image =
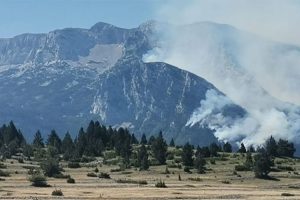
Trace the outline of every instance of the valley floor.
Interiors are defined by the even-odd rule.
[[[111,172],[111,168],[116,170],[117,166],[109,166],[105,165],[98,168],[100,172],[106,172],[110,174],[111,179],[101,179],[97,177],[88,177],[86,173],[94,171],[95,167],[83,167],[76,169],[65,168],[64,174],[69,174],[76,180],[75,184],[66,183],[66,179],[48,178],[48,183],[52,186],[44,188],[33,187],[28,180],[27,169],[22,167],[36,163],[20,163],[16,160],[6,160],[7,170],[11,173],[10,177],[1,177],[6,180],[0,181],[0,199],[99,199],[252,199],[300,199],[300,176],[297,172],[300,168],[300,164],[299,160],[293,159],[284,159],[282,162],[293,167],[294,171],[271,172],[271,176],[278,180],[263,180],[254,178],[253,172],[237,172],[238,174],[233,173],[234,166],[238,163],[242,162],[243,157],[235,157],[224,161],[216,160],[216,164],[209,163],[207,166],[208,170],[206,174],[198,174],[194,172],[190,174],[183,172],[183,169],[173,168],[169,168],[170,174],[164,174],[166,166],[151,166],[149,171],[139,171],[134,168],[119,172]],[[139,185],[135,183],[117,183],[118,179],[127,180],[143,180],[147,181],[148,185]],[[62,190],[64,197],[59,197],[51,196],[52,191],[56,188]],[[159,180],[163,180],[166,184],[168,188],[157,188],[153,185]],[[180,173],[181,181],[177,180]]]

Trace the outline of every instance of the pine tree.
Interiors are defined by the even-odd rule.
[[[206,161],[200,153],[199,156],[198,154],[195,160],[195,165],[194,163],[196,170],[197,168],[197,172],[201,174],[205,173],[205,169]]]
[[[76,147],[76,154],[79,156],[77,157],[82,157],[82,156],[84,153],[87,145],[86,136],[84,131],[82,127],[81,127],[79,131],[78,136],[77,136],[75,145]]]
[[[140,144],[142,144],[146,145],[147,143],[146,135],[144,133],[141,138]]]
[[[266,149],[267,153],[271,156],[275,156],[273,157],[277,156],[277,148],[278,148],[276,140],[271,136],[266,142]]]
[[[211,143],[210,148],[209,146],[210,155],[211,157],[215,157],[218,156],[218,151],[222,151],[221,150],[217,144],[215,143]]]
[[[250,151],[247,151],[246,158],[246,162],[245,160],[244,166],[249,170],[251,170],[253,167],[253,161],[252,156]]]
[[[62,152],[65,160],[69,160],[70,158],[74,156],[74,154],[75,146],[70,134],[68,133],[70,132],[67,132],[64,137],[62,143]]]
[[[278,156],[280,156],[293,157],[296,150],[293,143],[290,143],[286,140],[279,139],[278,144],[278,148],[277,153],[278,151]]]
[[[57,134],[55,130],[52,130],[49,136],[48,135],[47,144],[49,146],[55,147],[58,151],[60,154],[61,150],[61,146],[62,144],[61,140]]]
[[[188,143],[186,143],[183,147],[182,158],[183,164],[186,166],[193,166],[193,149],[192,145],[191,145]]]
[[[147,150],[144,144],[143,143],[138,152],[138,165],[140,170],[145,170],[149,169],[149,163]]]
[[[162,132],[160,132],[157,138],[156,137],[152,143],[151,147],[152,151],[154,157],[158,160],[159,164],[165,164],[166,160],[167,149],[167,145],[166,142],[163,137]]]
[[[254,158],[255,162],[254,163],[254,172],[256,177],[259,178],[267,178],[270,171],[271,171],[271,167],[273,164],[273,162],[267,152],[265,151],[266,152],[258,153]]]
[[[136,138],[134,134],[132,134],[131,137],[131,144],[138,144],[138,140]]]
[[[223,146],[223,151],[229,153],[233,152],[232,151],[232,147],[230,143],[228,142],[226,142]]]
[[[246,149],[243,143],[241,143],[240,149],[237,151],[240,153],[246,153]]]
[[[33,143],[33,147],[36,148],[43,148],[44,146],[44,144],[42,136],[39,130],[38,130],[35,135],[34,138]]]
[[[175,147],[175,143],[173,138],[172,138],[169,145],[171,147]]]

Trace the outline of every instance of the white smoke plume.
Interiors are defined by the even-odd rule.
[[[189,25],[166,26],[167,28],[158,31],[160,40],[156,48],[144,55],[144,61],[163,61],[182,68],[203,77],[213,84],[237,104],[247,110],[248,114],[245,118],[233,121],[217,114],[213,119],[209,114],[213,107],[229,103],[211,91],[207,92],[206,101],[201,101],[201,107],[194,112],[187,124],[191,126],[204,121],[210,116],[210,126],[216,130],[215,136],[220,140],[229,141],[235,141],[240,139],[247,145],[259,145],[272,135],[276,138],[283,138],[291,140],[299,139],[300,133],[300,78],[300,48],[295,45],[287,45],[273,40],[283,41],[295,44],[300,44],[300,38],[293,35],[300,35],[298,26],[292,26],[296,18],[300,22],[300,14],[294,12],[294,6],[300,6],[293,1],[243,1],[233,1],[229,0],[219,1],[211,0],[201,1],[187,1],[183,4],[169,5],[161,9],[160,14],[168,22],[185,23]],[[241,31],[227,25],[208,22],[198,22],[203,20],[221,22],[235,25],[247,31]],[[252,18],[248,17],[252,14],[256,20],[260,15],[263,20],[257,20],[254,28]],[[285,22],[291,25],[278,27],[274,24],[280,25]],[[267,11],[270,15],[276,11],[277,15],[265,16]],[[226,102],[220,104],[220,100]],[[281,13],[289,11],[289,13]]]

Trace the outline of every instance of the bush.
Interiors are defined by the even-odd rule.
[[[99,171],[100,170],[96,167],[94,171],[96,172],[94,173],[98,173]]]
[[[81,158],[81,162],[84,163],[88,163],[96,160],[96,158],[94,157],[90,157],[84,156]]]
[[[0,170],[0,176],[3,177],[7,177],[11,175],[9,173],[2,170]]]
[[[6,169],[7,167],[5,164],[1,163],[0,164],[0,169]]]
[[[57,159],[56,159],[51,158],[47,160],[42,162],[41,164],[41,168],[46,176],[53,177],[55,175],[60,174],[62,170],[59,166],[59,163]]]
[[[53,178],[66,179],[70,177],[70,175],[59,174],[55,174],[54,176],[53,174]]]
[[[40,174],[33,174],[29,179],[30,182],[32,182],[32,186],[39,187],[47,187],[51,186],[47,184],[46,177]]]
[[[296,196],[294,194],[288,193],[282,193],[281,196]]]
[[[18,162],[20,163],[24,163],[24,162],[23,158],[18,158]]]
[[[199,177],[194,178],[192,177],[193,178],[188,178],[188,180],[200,182],[203,180]]]
[[[80,168],[81,167],[79,163],[77,162],[69,162],[68,164],[68,168]]]
[[[251,170],[244,165],[236,165],[235,167],[235,171],[249,171]]]
[[[67,183],[74,184],[75,183],[75,179],[70,177],[67,179]]]
[[[211,158],[210,161],[211,164],[215,165],[216,164],[216,160],[213,158]]]
[[[290,166],[278,165],[277,168],[281,170],[288,171],[294,171],[294,168]]]
[[[184,167],[184,172],[189,173],[193,173],[190,171],[190,167]]]
[[[119,179],[115,181],[118,183],[127,183],[134,184],[143,185],[147,185],[148,184],[146,180],[138,180],[124,179]]]
[[[63,196],[63,191],[62,193],[61,189],[56,189],[52,192],[52,196]]]
[[[97,177],[97,173],[96,175],[94,172],[91,172],[87,173],[87,176],[90,177]]]
[[[220,181],[224,184],[230,184],[230,181],[226,180]]]
[[[155,187],[162,188],[167,188],[167,187],[164,181],[160,180],[155,184]]]
[[[98,177],[101,178],[106,179],[110,179],[111,178],[109,174],[107,173],[101,172]]]
[[[110,172],[120,172],[124,170],[120,168],[115,168],[117,169],[111,169]]]

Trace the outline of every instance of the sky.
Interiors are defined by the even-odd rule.
[[[23,33],[44,33],[56,29],[70,27],[89,28],[96,23],[101,21],[125,28],[130,28],[135,27],[146,21],[154,18],[155,12],[161,5],[169,2],[169,0],[0,0],[0,38],[8,38]]]

